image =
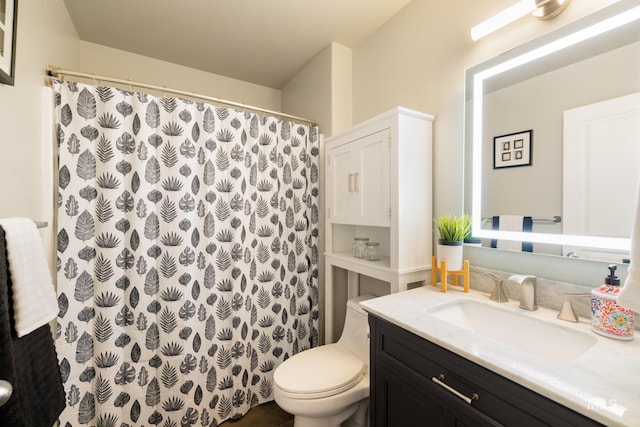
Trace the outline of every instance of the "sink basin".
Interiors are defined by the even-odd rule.
[[[523,313],[514,312],[485,303],[469,300],[459,300],[431,308],[426,309],[427,314],[458,327],[472,331],[486,337],[550,361],[568,363],[574,361],[590,349],[597,341],[593,335],[530,317]]]

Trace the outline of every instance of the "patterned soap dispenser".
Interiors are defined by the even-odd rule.
[[[611,338],[622,340],[631,340],[633,337],[633,311],[618,305],[617,301],[620,288],[620,281],[615,274],[617,267],[614,263],[608,266],[610,273],[605,279],[605,283],[601,286],[592,290],[591,295],[592,323],[592,329],[599,334]]]

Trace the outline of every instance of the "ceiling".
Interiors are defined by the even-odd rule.
[[[283,88],[311,59],[332,42],[337,42],[348,47],[355,48],[411,0],[133,0],[64,0],[80,39],[94,43],[277,89]]]

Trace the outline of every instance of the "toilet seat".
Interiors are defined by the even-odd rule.
[[[337,344],[330,344],[311,349],[297,354],[280,365],[274,374],[275,385],[287,396],[300,399],[314,399],[332,396],[343,392],[353,387],[362,380],[366,373],[367,367],[365,363],[350,352]]]

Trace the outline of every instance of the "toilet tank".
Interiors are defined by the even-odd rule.
[[[358,302],[373,298],[375,296],[367,295],[363,295],[348,300],[347,305],[346,316],[343,330],[337,344],[344,346],[355,355],[369,365],[369,334],[368,317],[367,313],[359,304]]]

